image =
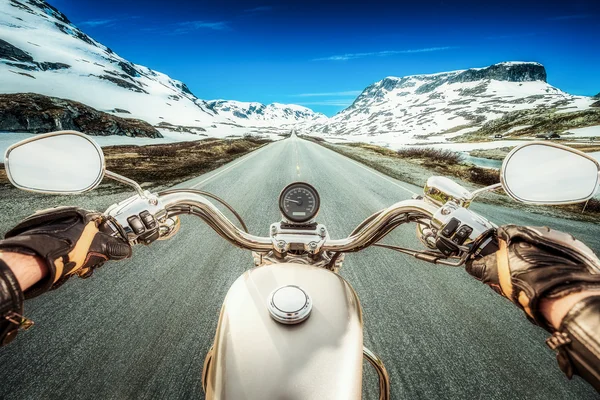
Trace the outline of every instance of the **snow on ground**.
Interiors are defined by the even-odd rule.
[[[596,126],[581,128],[570,129],[562,134],[565,138],[578,137],[600,137],[600,125],[599,125],[597,126]],[[568,135],[569,131],[573,135]]]

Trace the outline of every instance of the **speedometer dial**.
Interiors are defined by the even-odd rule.
[[[283,215],[289,222],[302,223],[308,222],[314,219],[319,211],[320,203],[319,194],[313,186],[303,182],[295,182],[284,188],[280,195],[279,203],[280,209]]]

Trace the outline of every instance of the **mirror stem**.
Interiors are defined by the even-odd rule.
[[[475,198],[481,194],[481,193],[494,191],[502,188],[502,183],[498,183],[482,188],[476,190],[471,193],[471,200],[475,199]]]
[[[138,183],[130,179],[118,174],[112,172],[107,170],[105,170],[105,176],[119,182],[123,183],[132,187],[135,188],[135,189],[141,198],[146,198],[144,191]]]

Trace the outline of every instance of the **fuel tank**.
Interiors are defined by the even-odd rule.
[[[340,276],[322,268],[299,264],[275,264],[251,269],[238,278],[229,290],[222,308],[213,347],[205,362],[203,380],[207,400],[283,400],[330,399],[357,400],[361,399],[363,347],[363,328],[362,313],[358,297],[350,285]],[[302,289],[310,298],[312,309],[307,319],[294,325],[277,322],[271,315],[269,308],[270,296],[276,289],[292,284]]]

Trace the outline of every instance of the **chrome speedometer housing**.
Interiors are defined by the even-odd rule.
[[[289,223],[304,224],[313,222],[319,212],[320,204],[320,198],[316,189],[310,184],[303,182],[294,182],[283,189],[279,198],[279,207],[284,219]]]

